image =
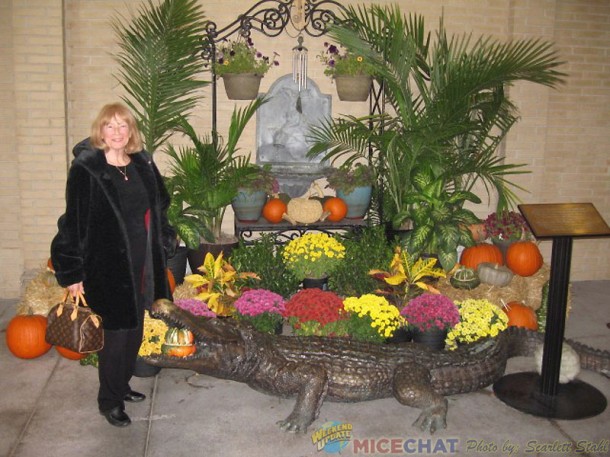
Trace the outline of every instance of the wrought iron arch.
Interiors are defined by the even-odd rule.
[[[217,79],[215,69],[217,43],[229,39],[238,34],[246,38],[250,37],[254,30],[268,37],[276,37],[282,34],[290,25],[294,25],[293,9],[299,0],[261,0],[254,5],[228,25],[220,29],[215,22],[208,22],[206,36],[202,43],[201,56],[210,70],[212,77],[212,127],[213,137],[216,138],[217,126]],[[346,7],[334,0],[302,0],[304,7],[304,24],[299,31],[313,37],[319,37],[325,35],[328,31],[330,26],[342,22],[338,14],[347,11]],[[369,113],[379,113],[383,111],[382,89],[374,84],[371,90]]]

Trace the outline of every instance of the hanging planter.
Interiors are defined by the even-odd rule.
[[[343,75],[339,76],[337,74],[334,78],[339,99],[343,101],[366,101],[369,95],[372,82],[372,77],[367,75],[353,75],[355,76]]]
[[[224,81],[225,89],[228,98],[232,100],[254,100],[258,95],[262,76],[252,73],[227,73],[222,76]]]

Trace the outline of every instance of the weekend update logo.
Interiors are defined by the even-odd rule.
[[[346,447],[352,438],[352,424],[335,421],[329,421],[324,424],[312,434],[312,443],[316,445],[317,451],[324,450],[328,454],[338,453]]]

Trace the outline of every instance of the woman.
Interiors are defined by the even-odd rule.
[[[104,106],[93,123],[90,137],[74,147],[75,158],[69,171],[66,189],[66,210],[58,222],[58,232],[51,244],[51,257],[59,284],[68,289],[72,296],[84,292],[89,306],[102,317],[104,332],[104,347],[99,353],[99,383],[98,404],[100,412],[113,426],[126,426],[132,422],[124,410],[124,402],[137,402],[145,400],[145,395],[131,390],[129,382],[133,374],[137,355],[142,340],[144,311],[157,298],[171,298],[166,275],[166,257],[175,246],[175,233],[166,218],[169,197],[160,174],[149,154],[142,150],[142,141],[133,115],[123,104],[115,103]]]

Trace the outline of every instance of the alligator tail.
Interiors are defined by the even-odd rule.
[[[533,356],[537,348],[544,343],[544,334],[523,328],[509,327],[507,330],[509,337],[509,357],[524,356]],[[610,352],[603,350],[593,348],[582,343],[571,340],[565,340],[576,352],[579,355],[581,368],[599,373],[610,379]]]
[[[596,349],[581,343],[571,340],[567,340],[568,344],[578,353],[580,360],[581,368],[597,372],[610,379],[610,352],[604,350]]]

